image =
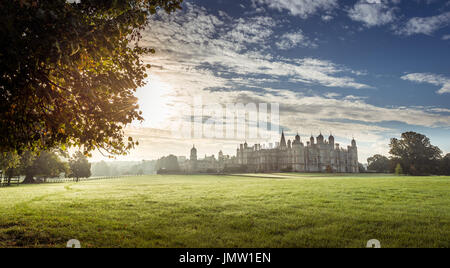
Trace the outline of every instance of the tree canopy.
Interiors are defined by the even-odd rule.
[[[441,174],[444,175],[450,175],[450,153],[449,153],[442,159],[441,166]]]
[[[390,159],[385,156],[378,154],[367,159],[368,165],[368,170],[375,171],[379,173],[388,173],[390,169]]]
[[[77,182],[80,178],[89,178],[91,175],[91,165],[88,160],[86,156],[81,152],[76,152],[69,161],[70,170],[71,172],[69,176],[69,177],[76,178]]]
[[[0,153],[0,170],[2,171],[2,175],[6,177],[11,177],[17,174],[17,168],[19,167],[20,163],[20,157],[17,153],[13,152],[3,152],[5,153]]]
[[[30,153],[29,159],[23,158],[22,171],[26,176],[25,183],[35,183],[34,177],[36,177],[44,180],[48,178],[59,177],[63,173],[67,174],[69,172],[69,168],[67,163],[62,161],[57,152],[53,151],[44,151],[40,152],[38,156],[34,156]]]
[[[403,175],[404,173],[403,169],[400,163],[398,163],[395,168],[395,172],[393,172],[397,175]]]
[[[390,154],[398,158],[405,174],[416,175],[439,174],[439,162],[442,157],[442,151],[437,147],[432,145],[429,138],[421,134],[413,132],[407,132],[402,134],[401,139],[397,139],[395,138],[391,139],[390,148]]]
[[[1,0],[0,6],[0,97],[0,152],[31,150],[35,151],[58,147],[76,146],[84,148],[84,155],[97,148],[106,154],[125,154],[137,144],[132,137],[125,138],[124,127],[133,121],[143,119],[134,94],[137,88],[143,86],[148,66],[144,65],[140,57],[147,53],[155,53],[152,49],[139,46],[140,32],[147,26],[149,16],[162,9],[170,13],[180,8],[181,0],[117,0],[113,1],[93,0],[68,1],[64,0],[40,1],[36,0]]]

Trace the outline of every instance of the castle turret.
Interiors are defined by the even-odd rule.
[[[191,150],[190,159],[192,161],[197,161],[197,149],[195,148],[195,144]]]
[[[359,173],[359,169],[358,164],[359,162],[358,157],[358,153],[356,141],[353,137],[351,144],[351,150],[349,150],[349,152],[351,159],[354,162],[350,164],[354,165],[353,166],[353,168],[352,172],[355,173]]]
[[[282,134],[280,144],[280,148],[286,148],[287,146],[286,140],[285,138],[284,131],[282,131]]]
[[[334,148],[335,140],[334,136],[332,135],[330,135],[329,138],[329,143],[331,146],[331,148]]]
[[[298,133],[295,137],[294,141],[292,143],[292,147],[294,147],[296,145],[300,145],[301,143],[301,139]]]
[[[297,172],[325,172],[330,171],[342,173],[358,173],[358,150],[356,140],[352,139],[349,146],[341,147],[332,134],[326,140],[322,133],[316,138],[312,135],[306,144],[303,143],[299,134],[296,135],[294,140],[287,140],[284,131],[282,131],[280,141],[267,147],[256,144],[252,147],[248,146],[247,142],[244,144],[240,144],[236,151],[237,155],[228,161],[229,157],[223,155],[223,152],[219,152],[219,163],[214,163],[214,157],[208,158],[213,160],[208,164],[213,168],[236,165],[236,168],[240,166],[246,168],[248,172],[278,172],[286,170],[291,170]],[[207,166],[204,161],[191,161],[190,165],[193,172],[200,170],[206,170]],[[197,151],[194,146],[191,153],[192,159],[196,159]],[[195,168],[198,164],[199,168]]]
[[[321,133],[317,138],[317,143],[319,144],[323,144],[324,142],[324,137]]]

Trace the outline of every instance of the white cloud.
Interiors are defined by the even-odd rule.
[[[444,40],[450,40],[450,35],[445,35],[441,38]]]
[[[328,92],[330,93],[326,93],[324,96],[327,98],[336,98],[341,96],[341,94],[332,92]]]
[[[447,12],[436,16],[428,17],[418,17],[412,18],[402,27],[395,31],[399,34],[410,36],[410,35],[419,34],[431,35],[438,30],[447,26],[450,25],[450,12]]]
[[[152,27],[145,37],[145,41],[148,45],[156,48],[159,61],[156,65],[167,66],[174,68],[205,69],[205,66],[214,66],[236,76],[246,77],[253,76],[266,76],[296,80],[311,84],[317,84],[328,87],[355,88],[353,89],[370,88],[367,84],[357,82],[352,78],[344,75],[346,73],[354,75],[353,71],[332,62],[315,59],[283,59],[277,58],[265,51],[268,42],[274,39],[273,32],[278,23],[267,17],[256,17],[244,19],[228,19],[225,15],[221,18],[209,14],[204,9],[188,5],[185,11],[174,16],[167,16],[161,12],[162,19],[152,21]],[[281,48],[286,48],[298,45],[305,45],[314,46],[315,44],[304,36],[301,32],[285,34],[277,45]],[[223,88],[229,84],[219,76],[208,82],[216,86],[224,82]]]
[[[427,111],[438,113],[450,113],[450,109],[444,108],[430,108],[426,110],[429,110]]]
[[[396,12],[397,8],[390,5],[392,3],[396,4],[398,1],[383,0],[359,0],[352,9],[349,10],[349,16],[352,20],[356,21],[363,22],[366,27],[380,26],[388,24],[396,20]]]
[[[363,98],[350,95],[346,96],[333,96],[329,95],[325,97],[319,96],[310,96],[286,90],[279,90],[276,92],[268,92],[263,94],[247,93],[247,98],[255,102],[269,100],[280,103],[280,111],[285,114],[282,119],[282,123],[288,126],[299,127],[303,124],[308,126],[313,125],[319,128],[321,124],[326,125],[334,125],[333,129],[338,129],[343,136],[350,131],[360,132],[354,127],[362,124],[357,122],[363,122],[368,124],[362,129],[368,129],[373,130],[374,136],[377,132],[390,130],[387,128],[376,126],[376,123],[395,121],[401,122],[410,125],[417,125],[429,127],[444,126],[450,126],[450,116],[444,116],[427,112],[423,109],[402,107],[380,107],[366,103]],[[327,119],[347,120],[347,122],[323,122]],[[298,122],[299,117],[303,120]],[[291,122],[288,118],[292,118]]]
[[[307,139],[311,133],[317,134],[321,131],[325,133],[331,131],[344,148],[350,141],[350,137],[355,136],[360,146],[360,162],[377,152],[386,152],[389,141],[386,137],[392,137],[400,134],[398,130],[385,127],[378,126],[379,123],[396,121],[411,125],[416,125],[428,127],[450,126],[450,115],[444,115],[434,112],[443,112],[440,110],[426,111],[426,109],[412,108],[378,107],[367,103],[360,98],[353,96],[340,96],[336,94],[329,94],[325,97],[319,96],[308,96],[288,90],[278,89],[262,92],[254,92],[250,91],[210,93],[204,91],[196,94],[202,94],[204,100],[212,100],[222,103],[280,103],[280,124],[292,135],[299,132],[303,140]],[[135,159],[145,159],[154,158],[169,154],[187,155],[193,143],[197,144],[202,154],[216,154],[220,150],[233,155],[237,145],[243,140],[233,139],[225,140],[203,139],[199,140],[191,139],[182,140],[173,137],[170,132],[145,128],[131,128],[126,131],[138,139],[141,145],[133,152]],[[189,98],[178,96],[186,103],[190,102]],[[274,140],[260,141],[253,142],[273,142]],[[182,115],[187,111],[181,111]]]
[[[298,47],[305,47],[316,48],[317,44],[305,36],[301,30],[300,30],[296,32],[290,32],[286,33],[281,36],[279,41],[276,44],[277,47],[282,50],[287,50]]]
[[[277,25],[273,18],[260,16],[258,17],[254,17],[249,19],[245,19],[241,18],[237,20],[232,30],[228,32],[224,38],[228,40],[231,40],[240,44],[265,44],[273,34],[273,28]]]
[[[409,74],[402,77],[403,80],[406,80],[419,83],[426,83],[441,87],[443,87],[436,93],[441,94],[450,93],[450,78],[445,77],[441,75],[432,74],[428,73],[411,73],[413,74]]]
[[[323,21],[327,22],[332,20],[335,18],[331,15],[323,15],[322,18]]]
[[[265,48],[274,38],[279,22],[261,16],[242,19],[234,19],[223,13],[217,16],[208,13],[206,9],[188,4],[185,10],[173,16],[168,16],[162,13],[151,22],[151,28],[144,36],[145,45],[155,48],[157,53],[146,58],[146,62],[162,67],[152,69],[150,75],[150,83],[147,89],[140,92],[140,102],[146,121],[142,127],[126,130],[139,139],[141,145],[126,159],[151,159],[169,154],[186,155],[194,142],[202,154],[216,154],[220,150],[233,155],[240,140],[182,140],[173,138],[170,131],[172,123],[186,116],[186,111],[179,108],[178,104],[191,104],[194,96],[202,96],[205,103],[280,103],[281,125],[295,132],[298,130],[304,139],[313,133],[332,131],[343,146],[350,142],[348,138],[355,136],[360,144],[369,144],[360,147],[361,161],[374,152],[384,152],[388,143],[386,136],[399,135],[398,131],[378,124],[389,121],[397,121],[405,124],[429,127],[450,127],[450,115],[444,115],[421,108],[378,107],[367,103],[364,98],[354,96],[335,88],[359,89],[371,87],[352,78],[360,72],[326,60],[310,58],[286,59],[269,54]],[[309,90],[308,85],[319,85],[323,87],[333,87],[333,93],[317,96],[313,91],[304,94],[285,89],[279,89],[272,85],[281,81],[278,86],[289,82],[300,90]],[[259,30],[255,32],[244,25],[258,24]]]
[[[292,15],[301,17],[305,19],[314,14],[320,11],[329,11],[333,10],[338,7],[338,0],[252,0],[254,4],[267,5],[269,8],[278,10],[280,11],[285,10],[289,11]]]

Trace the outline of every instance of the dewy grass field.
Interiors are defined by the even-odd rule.
[[[343,176],[295,174],[272,174],[266,175],[231,176],[153,176],[63,184],[50,184],[0,188],[0,247],[64,247],[69,239],[81,240],[82,247],[289,247],[364,247],[369,239],[378,239],[383,247],[450,247],[450,177],[403,177],[368,175]]]

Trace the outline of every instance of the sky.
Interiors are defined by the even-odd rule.
[[[445,154],[450,152],[450,0],[444,0],[245,0],[241,1],[223,0],[185,0],[182,10],[170,15],[160,12],[151,18],[150,26],[143,34],[142,44],[156,49],[156,54],[147,56],[142,60],[152,65],[148,84],[136,92],[145,121],[127,127],[127,134],[136,137],[141,144],[127,156],[117,160],[151,160],[170,154],[187,157],[194,143],[200,156],[217,154],[220,149],[226,154],[235,155],[237,146],[245,141],[235,138],[181,138],[173,135],[174,125],[191,120],[185,105],[191,105],[196,97],[201,97],[205,105],[212,103],[279,103],[280,119],[279,126],[291,140],[298,132],[305,142],[311,135],[318,136],[321,131],[327,137],[331,132],[340,144],[346,147],[354,136],[358,144],[360,162],[365,163],[368,157],[378,153],[388,155],[390,139],[408,131],[419,132],[428,136],[433,144],[439,146]],[[249,143],[267,143],[275,140],[250,139]]]

